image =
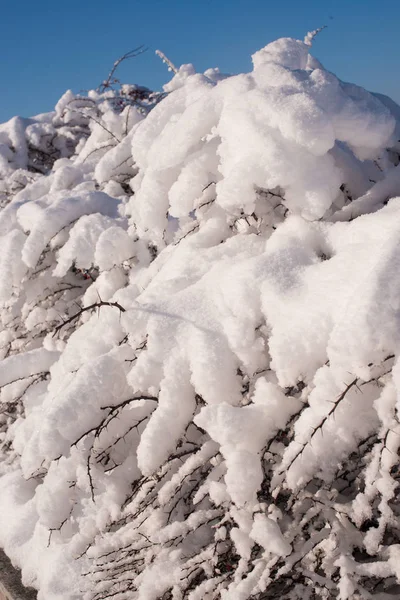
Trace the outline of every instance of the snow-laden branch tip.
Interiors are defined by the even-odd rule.
[[[307,33],[304,39],[304,42],[306,45],[311,47],[316,36],[322,31],[327,28],[327,25],[325,25],[321,27]]]
[[[178,69],[177,68],[172,62],[162,51],[158,50],[155,51],[155,52],[157,56],[159,56],[163,62],[167,65],[168,69],[169,70],[175,73],[175,74],[178,73]]]

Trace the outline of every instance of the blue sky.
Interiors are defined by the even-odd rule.
[[[153,52],[159,47],[176,65],[192,61],[198,71],[218,65],[222,71],[232,73],[250,70],[250,54],[278,37],[287,36],[302,38],[307,31],[325,24],[329,26],[315,41],[313,53],[327,68],[343,79],[391,96],[400,103],[400,71],[398,55],[400,31],[400,8],[397,0],[364,1],[344,0],[114,0],[69,0],[65,2],[54,0],[4,0],[1,10],[0,31],[0,123],[16,114],[27,116],[51,110],[62,93],[69,88],[75,91],[96,87],[106,76],[114,60],[137,45],[144,44],[150,48],[147,53],[122,65],[118,73],[123,82],[143,84],[158,90],[169,78],[165,67]]]

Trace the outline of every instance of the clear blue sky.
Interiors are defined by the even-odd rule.
[[[368,89],[389,95],[400,103],[400,66],[399,62],[400,12],[398,0],[191,0],[2,0],[0,30],[0,123],[14,115],[28,116],[52,109],[62,93],[69,88],[75,91],[96,87],[106,76],[114,60],[120,55],[141,44],[149,45],[149,52],[122,65],[118,73],[125,82],[143,84],[158,90],[168,79],[166,68],[153,52],[160,47],[177,65],[191,61],[199,71],[218,65],[222,71],[231,73],[250,70],[250,54],[278,37],[287,36],[302,38],[308,30],[327,24],[328,28],[314,41],[313,54],[327,67],[342,79],[360,84]]]

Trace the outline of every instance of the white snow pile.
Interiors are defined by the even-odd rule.
[[[28,119],[16,118],[0,126],[0,354],[0,545],[22,572],[24,584],[38,589],[38,600],[194,600],[395,599],[400,595],[399,461],[400,321],[400,108],[391,100],[339,80],[310,55],[313,33],[303,42],[285,37],[253,54],[253,72],[229,77],[212,68],[202,74],[184,64],[157,98],[134,85],[76,96],[68,91],[52,113]]]

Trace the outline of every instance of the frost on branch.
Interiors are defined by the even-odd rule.
[[[304,42],[283,38],[254,53],[252,73],[229,77],[212,68],[199,75],[192,65],[182,65],[157,101],[121,103],[121,93],[109,88],[80,97],[64,95],[53,113],[0,126],[3,208],[0,214],[2,245],[0,280],[2,362],[0,366],[1,445],[0,544],[22,571],[25,584],[39,588],[39,600],[213,600],[325,598],[387,600],[399,595],[398,456],[400,433],[398,413],[399,359],[400,235],[399,108],[389,99],[340,81],[309,54],[314,32]],[[41,148],[48,127],[62,153],[34,171],[32,147]]]

